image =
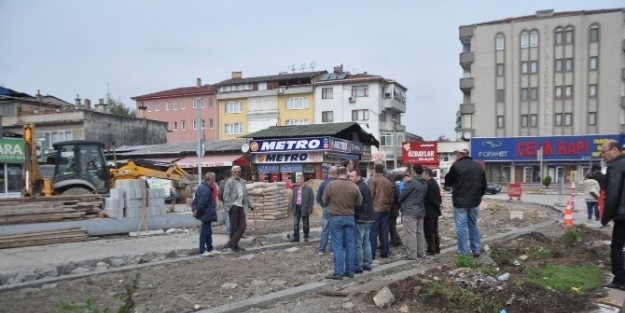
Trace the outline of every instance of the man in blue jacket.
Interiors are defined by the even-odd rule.
[[[374,221],[374,211],[370,189],[361,177],[360,171],[355,169],[349,173],[350,180],[358,186],[363,199],[361,205],[356,207],[354,216],[356,224],[354,231],[355,237],[355,250],[356,256],[355,273],[363,273],[363,271],[372,271],[372,249],[370,239],[370,233],[371,225]]]
[[[213,195],[211,185],[214,183],[215,175],[212,171],[205,174],[205,180],[197,187],[194,199],[192,203],[192,208],[195,218],[201,221],[202,223],[199,239],[199,253],[203,256],[212,256],[219,253],[219,251],[215,250],[212,244],[212,228],[211,223],[217,221],[217,216],[215,199]]]
[[[319,250],[319,255],[324,255],[326,251],[328,240],[330,236],[329,221],[328,204],[322,202],[322,196],[327,185],[332,181],[336,180],[337,170],[337,166],[331,166],[328,171],[328,178],[324,180],[318,189],[316,197],[316,202],[321,206],[323,211],[322,218],[322,229],[320,237]]]

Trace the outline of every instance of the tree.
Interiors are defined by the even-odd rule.
[[[129,117],[135,117],[135,110],[129,108],[125,106],[125,105],[121,100],[121,98],[116,98],[118,99],[113,98],[111,94],[109,92],[107,95],[107,104],[108,112],[114,115]]]

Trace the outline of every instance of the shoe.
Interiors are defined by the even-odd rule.
[[[354,276],[354,274],[345,274],[342,276],[349,278],[353,278]]]
[[[481,253],[473,253],[473,256],[476,258],[480,257]]]
[[[320,255],[318,256],[322,256],[325,255],[325,252],[321,252],[321,250],[318,254]]]
[[[607,288],[615,289],[625,291],[625,285],[618,284],[613,282],[608,283],[602,284],[602,287]]]
[[[208,257],[214,256],[213,255],[211,252],[207,251],[205,251],[205,252],[201,254],[201,256]]]
[[[288,241],[290,242],[298,242],[301,240],[294,238],[290,240]]]
[[[355,270],[356,275],[357,274],[359,274],[363,273],[363,269],[357,270],[359,269]]]
[[[344,276],[331,274],[325,277],[327,279],[338,280],[342,280]]]
[[[309,241],[308,237],[304,237],[304,242],[308,242]]]
[[[370,267],[363,267],[363,271],[372,271],[372,268]]]
[[[210,251],[210,253],[216,255],[221,253],[219,250],[215,249],[214,249]]]

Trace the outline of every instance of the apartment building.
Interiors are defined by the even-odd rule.
[[[133,97],[131,99],[136,101],[136,108],[137,116],[143,118],[167,122],[168,126],[167,142],[186,142],[197,141],[198,135],[198,127],[201,127],[200,134],[202,140],[207,141],[219,140],[219,116],[217,106],[216,89],[209,85],[202,85],[201,81],[198,77],[197,86],[186,87],[171,89]]]
[[[459,138],[471,141],[473,157],[484,160],[491,179],[498,181],[523,182],[538,181],[548,173],[555,181],[585,171],[589,162],[600,162],[600,156],[596,150],[602,140],[617,138],[613,135],[625,132],[625,16],[623,8],[613,9],[561,12],[542,10],[532,15],[508,18],[459,27],[459,38],[462,44],[459,60],[463,73],[459,86],[463,94],[463,101],[460,105],[456,130]],[[547,149],[563,142],[572,142],[589,148],[581,149]],[[574,137],[578,135],[597,135],[597,137]],[[526,147],[528,143],[532,149],[526,151],[518,147]],[[525,139],[505,139],[522,135]],[[539,163],[540,153],[545,163]],[[473,140],[477,137],[485,140]]]
[[[219,105],[220,139],[234,139],[246,134],[258,131],[272,126],[305,125],[314,124],[314,110],[315,106],[313,92],[313,85],[327,71],[317,71],[313,72],[293,73],[282,72],[278,75],[251,77],[243,78],[242,72],[232,72],[231,79],[225,80],[214,85],[218,88],[217,101]]]
[[[333,72],[325,75],[315,83],[314,99],[315,103],[315,123],[357,122],[366,131],[372,134],[375,138],[379,138],[380,148],[372,147],[372,159],[383,159],[390,163],[396,158],[401,162],[401,151],[399,147],[403,141],[423,140],[421,137],[406,132],[406,128],[402,120],[402,114],[406,112],[406,100],[407,88],[394,80],[367,73],[352,74],[343,70],[343,64],[335,66]],[[395,132],[396,140],[392,137]]]

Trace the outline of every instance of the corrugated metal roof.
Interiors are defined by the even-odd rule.
[[[318,136],[331,136],[339,138],[348,138],[354,130],[355,131],[359,132],[359,137],[361,142],[367,145],[371,145],[379,147],[379,142],[373,135],[364,131],[358,123],[354,122],[345,122],[341,123],[331,123],[293,126],[272,126],[266,129],[262,130],[242,136],[244,138],[262,139],[303,137]]]
[[[245,83],[256,82],[261,82],[274,81],[295,79],[302,78],[313,78],[319,75],[328,73],[325,71],[314,71],[316,72],[293,73],[265,76],[250,77],[237,79],[231,79],[225,80],[215,84],[214,85],[220,86],[224,85]]]
[[[197,146],[197,142],[173,142],[160,145],[156,145],[125,153],[120,153],[121,156],[144,155],[159,155],[193,153],[195,153]],[[248,141],[245,139],[234,139],[230,140],[212,141],[205,142],[205,151],[210,153],[211,152],[240,151],[243,144]]]

